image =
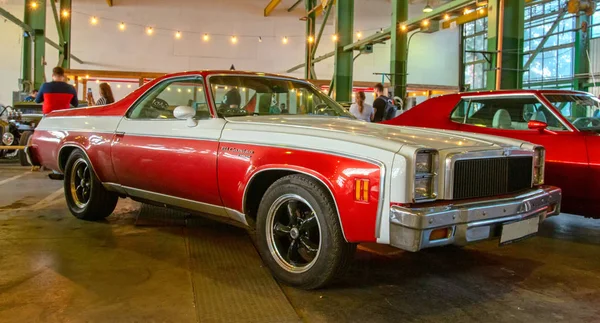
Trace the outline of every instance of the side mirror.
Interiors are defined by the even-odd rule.
[[[173,114],[176,119],[183,120],[187,120],[187,123],[186,123],[188,127],[193,127],[197,126],[198,122],[194,119],[196,112],[192,107],[186,106],[179,106],[174,109]]]
[[[548,127],[547,123],[540,121],[532,120],[528,122],[528,128],[532,130],[536,130],[543,131]]]

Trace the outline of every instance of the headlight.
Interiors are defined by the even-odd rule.
[[[534,185],[542,185],[544,182],[545,160],[545,149],[542,147],[536,147],[534,151],[533,164],[533,181]]]
[[[414,183],[413,198],[415,202],[431,200],[436,199],[437,195],[436,188],[437,172],[436,174],[437,160],[437,151],[420,151],[415,155],[414,174]]]
[[[8,132],[7,132],[2,135],[2,143],[7,146],[11,146],[13,144],[14,140],[14,136],[12,133]]]

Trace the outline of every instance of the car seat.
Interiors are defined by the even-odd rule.
[[[492,127],[494,128],[503,129],[512,129],[511,118],[511,117],[508,111],[504,109],[498,109],[494,115],[492,123]]]

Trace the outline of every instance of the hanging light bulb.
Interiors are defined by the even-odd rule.
[[[98,18],[94,16],[92,16],[90,20],[90,22],[92,25],[96,25],[98,22]]]
[[[258,42],[261,43],[262,43],[262,38],[260,35],[258,38]]]
[[[121,88],[121,85],[119,84],[118,83],[117,88]]]
[[[421,23],[421,25],[425,27],[429,25],[429,20],[423,20]]]
[[[339,35],[336,34],[332,35],[332,40],[335,42],[339,41],[338,40],[338,36]]]
[[[97,78],[95,82],[97,83],[95,84],[97,84],[101,83],[100,82]]]
[[[179,31],[178,30],[175,34],[175,38],[178,39],[180,39],[182,36],[181,32]]]
[[[38,7],[38,3],[35,1],[33,1],[30,3],[30,7],[33,9],[37,9]]]
[[[179,87],[177,90],[178,93],[181,93],[181,89]]]
[[[152,35],[153,33],[153,28],[151,27],[147,27],[146,32],[148,35]]]
[[[484,14],[485,10],[484,8],[481,8],[477,11],[481,14]]]
[[[209,40],[209,36],[206,32],[203,36],[203,41],[205,41],[205,42]]]
[[[68,10],[64,9],[65,10],[62,10],[61,14],[63,18],[68,18],[70,14]]]
[[[449,20],[450,19],[450,15],[449,14],[445,14],[444,16],[444,20]]]
[[[126,28],[126,26],[124,22],[121,22],[119,25],[119,29],[122,31],[124,31]]]
[[[236,36],[231,36],[231,43],[236,44],[238,40]]]
[[[405,25],[401,25],[400,28],[402,31],[406,31],[407,30],[407,26]]]
[[[308,43],[313,43],[314,41],[314,37],[311,35],[309,35],[307,39]]]
[[[359,30],[356,34],[358,40],[360,40],[362,38],[362,34]]]
[[[86,75],[85,78],[88,79],[89,79],[89,75]]]
[[[169,87],[167,87],[167,91],[171,91],[171,88]]]
[[[470,12],[470,9],[468,8],[466,8],[463,10],[463,14],[466,15]]]
[[[284,36],[282,40],[283,44],[287,44],[288,42],[288,40],[287,35],[285,38]]]
[[[131,88],[131,84],[129,84],[128,83],[127,88]]]

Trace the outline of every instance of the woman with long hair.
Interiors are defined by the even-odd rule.
[[[366,98],[364,91],[359,91],[356,95],[356,102],[351,105],[349,112],[353,115],[358,119],[368,122],[372,121],[374,117],[374,107],[364,102]]]
[[[111,88],[109,84],[104,82],[105,83],[100,83],[99,87],[100,97],[94,104],[94,100],[93,96],[91,92],[88,93],[88,105],[92,106],[93,105],[105,105],[110,104],[115,102],[113,94]]]

